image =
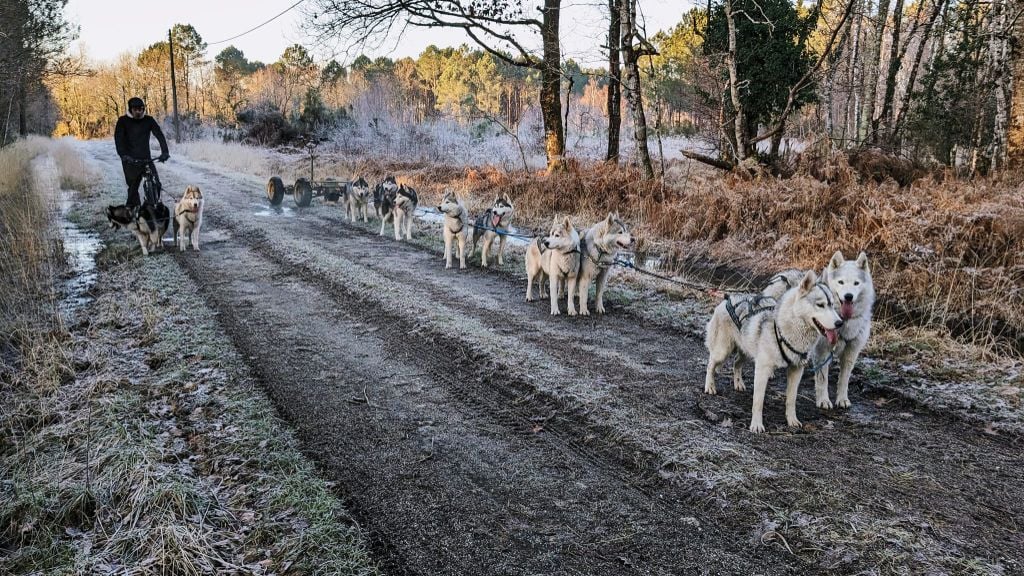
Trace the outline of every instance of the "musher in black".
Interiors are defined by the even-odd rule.
[[[122,158],[122,165],[128,190],[127,206],[140,206],[139,188],[144,172],[144,164],[131,162],[134,160],[151,160],[149,143],[151,134],[156,136],[161,148],[161,155],[156,159],[161,162],[166,161],[169,157],[167,142],[159,125],[152,116],[145,115],[145,104],[141,98],[135,97],[128,100],[129,114],[119,117],[115,129],[114,136],[117,153]]]

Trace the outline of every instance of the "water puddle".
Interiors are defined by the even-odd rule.
[[[97,272],[95,256],[102,249],[102,243],[96,233],[82,229],[68,219],[68,214],[74,204],[75,191],[59,190],[56,198],[59,217],[57,224],[68,265],[68,277],[64,285],[64,297],[60,304],[60,310],[66,321],[70,322],[76,312],[91,301],[92,297],[88,295],[97,278]]]
[[[296,214],[296,209],[282,205],[274,206],[258,203],[253,204],[257,209],[254,213],[255,216],[260,217],[268,217],[276,215],[291,217]]]

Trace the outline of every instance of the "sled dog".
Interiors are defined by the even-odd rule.
[[[457,243],[460,265],[460,269],[466,269],[466,246],[469,224],[467,210],[455,192],[448,190],[444,195],[438,207],[439,211],[444,214],[443,232],[444,244],[444,256],[447,269],[451,268],[453,243]]]
[[[493,241],[498,237],[498,265],[503,265],[503,253],[506,242],[506,235],[509,231],[509,227],[514,210],[514,206],[507,193],[495,198],[493,204],[481,215],[474,221],[473,241],[471,253],[475,253],[478,241],[482,238],[481,259],[481,267],[488,267],[488,257]]]
[[[175,211],[173,225],[173,235],[180,251],[185,251],[190,240],[194,250],[199,251],[199,239],[203,216],[204,197],[197,186],[189,185],[182,197],[175,205]]]
[[[600,314],[604,314],[603,296],[608,280],[610,269],[619,251],[630,248],[635,240],[617,214],[609,213],[607,218],[595,224],[585,231],[580,241],[581,265],[578,279],[579,311],[581,315],[589,315],[588,300],[591,283],[596,283],[595,311]]]
[[[764,398],[769,378],[779,368],[787,368],[786,409],[787,424],[796,428],[801,425],[796,415],[796,402],[798,385],[811,352],[820,335],[833,344],[838,337],[837,330],[844,325],[834,307],[834,298],[830,288],[825,283],[819,283],[814,271],[807,271],[797,284],[785,292],[774,306],[761,304],[757,296],[744,299],[729,297],[717,306],[708,323],[705,342],[710,352],[704,388],[706,394],[716,394],[714,374],[729,356],[737,352],[733,370],[734,389],[745,390],[742,374],[743,365],[750,358],[754,364],[754,391],[750,431],[756,433],[765,432],[762,415]],[[742,318],[737,317],[736,309],[745,307],[751,313]]]
[[[144,255],[148,256],[150,252],[163,247],[162,238],[168,227],[171,218],[169,209],[161,201],[154,204],[150,203],[139,206],[120,205],[107,207],[106,214],[113,228],[123,228],[132,231],[138,239]]]
[[[532,301],[532,290],[534,281],[541,283],[541,296],[544,296],[543,283],[546,277],[549,283],[550,313],[555,316],[560,313],[557,300],[563,288],[567,294],[567,309],[570,316],[577,315],[574,303],[574,294],[580,267],[580,236],[566,215],[561,218],[555,217],[548,237],[534,239],[528,246],[525,261],[528,282],[526,294],[527,301]]]

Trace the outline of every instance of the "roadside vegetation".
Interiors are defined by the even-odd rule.
[[[3,355],[0,404],[0,573],[258,574],[376,574],[361,530],[311,463],[300,453],[297,441],[217,326],[216,320],[170,258],[140,259],[130,239],[103,232],[107,246],[96,256],[100,274],[88,293],[92,300],[73,311],[60,306],[63,253],[52,204],[59,186],[74,186],[82,203],[70,214],[79,227],[99,231],[107,224],[101,219],[105,185],[77,152],[69,146],[31,139],[0,151],[0,230],[4,233],[0,272],[12,289],[3,291]]]

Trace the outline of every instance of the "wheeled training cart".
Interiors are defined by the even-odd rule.
[[[293,185],[285,185],[280,176],[272,176],[267,183],[266,193],[270,204],[275,206],[280,205],[286,193],[291,194],[297,207],[308,207],[314,197],[323,197],[330,202],[336,202],[348,192],[351,182],[328,177],[321,181],[317,181],[314,177],[314,165],[316,142],[311,142],[306,145],[310,158],[310,178],[298,178]]]

